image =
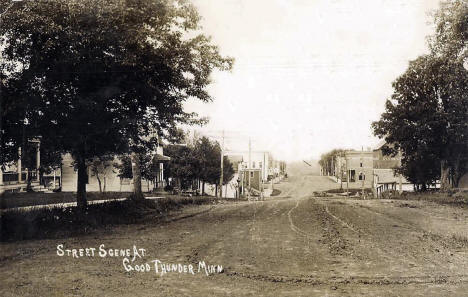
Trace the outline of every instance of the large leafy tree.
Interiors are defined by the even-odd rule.
[[[205,183],[217,184],[219,182],[220,170],[220,149],[218,150],[214,142],[212,142],[208,137],[202,137],[194,143],[194,151],[200,163],[198,170],[198,176],[202,183],[202,193],[206,192],[205,191]]]
[[[440,10],[435,15],[436,32],[429,40],[430,54],[421,56],[410,63],[407,71],[398,78],[393,84],[394,93],[386,103],[386,109],[379,121],[373,123],[373,128],[376,135],[383,137],[390,143],[395,143],[395,151],[401,149],[403,155],[402,164],[402,172],[411,180],[416,180],[421,184],[429,183],[440,177],[443,190],[456,185],[467,169],[468,143],[468,71],[464,68],[463,64],[467,57],[468,31],[468,2],[459,0],[443,2]],[[440,174],[435,175],[436,167],[440,167]],[[424,170],[428,174],[420,174],[417,170]]]
[[[164,167],[166,177],[172,177],[178,179],[183,187],[194,180],[200,180],[202,184],[202,193],[205,193],[205,183],[218,185],[220,178],[220,165],[221,149],[219,143],[211,140],[206,137],[201,137],[188,144],[180,145],[169,145],[165,147],[165,155],[172,158]],[[224,157],[223,178],[223,184],[228,183],[234,175],[234,170],[232,164],[226,156]]]
[[[171,177],[176,179],[178,186],[183,188],[189,184],[198,177],[197,174],[199,171],[199,161],[194,153],[193,147],[185,145],[168,145],[165,149],[165,155],[169,156],[171,159],[164,167],[164,174],[166,178]]]
[[[76,161],[78,173],[77,200],[80,207],[86,207],[86,163],[94,158],[114,154],[144,151],[150,132],[173,129],[179,123],[194,124],[202,122],[196,114],[186,113],[183,109],[183,102],[191,97],[207,102],[212,99],[205,88],[210,82],[209,76],[214,69],[229,70],[233,60],[219,56],[218,50],[205,35],[200,33],[199,16],[193,6],[182,0],[171,1],[167,0],[54,0],[37,0],[20,3],[3,16],[3,23],[0,29],[3,68],[10,67],[9,71],[2,72],[2,84],[8,84],[22,90],[21,104],[16,104],[18,94],[12,91],[3,101],[5,106],[13,106],[4,115],[4,121],[14,123],[27,118],[28,131],[35,135],[40,135],[48,143],[54,146],[51,150],[71,153]],[[4,136],[10,146],[18,146],[13,137]],[[10,0],[0,0],[1,7]],[[3,129],[3,134],[9,133]]]

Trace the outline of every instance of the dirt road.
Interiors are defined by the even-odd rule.
[[[314,198],[312,192],[337,187],[333,182],[324,177],[312,176],[297,176],[277,186],[283,191],[280,196],[264,202],[243,202],[188,208],[171,216],[166,223],[124,226],[83,237],[52,240],[34,241],[0,245],[0,296],[272,296],[468,296],[468,209],[421,202],[382,200],[355,200],[343,198]],[[109,249],[131,249],[123,256],[109,257]],[[174,264],[179,271],[162,274],[163,264]],[[94,256],[79,255],[79,248],[96,249]],[[125,271],[141,263],[147,272]],[[65,249],[75,249],[79,257],[67,256]],[[99,246],[105,244],[106,257],[99,256]],[[146,250],[135,256],[133,245]],[[130,259],[128,265],[123,266],[124,258]]]

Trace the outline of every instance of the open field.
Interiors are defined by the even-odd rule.
[[[1,244],[0,277],[0,296],[263,296],[466,296],[468,288],[468,209],[463,205],[441,205],[433,202],[405,200],[357,200],[334,197],[313,197],[312,192],[336,188],[336,184],[323,177],[313,176],[296,176],[277,186],[282,194],[263,202],[241,202],[191,206],[173,211],[163,219],[156,219],[134,224],[111,227],[77,237],[48,240],[26,241]],[[98,248],[104,243],[106,249],[130,249],[133,254],[133,246],[145,249],[145,255],[128,265],[149,263],[149,272],[125,271],[123,256],[86,256],[78,257],[57,255],[57,246],[62,244],[61,249]],[[153,260],[184,265],[193,265],[194,274],[187,272],[169,272],[161,276],[161,266],[155,271]],[[224,269],[206,274],[204,267],[198,272],[200,260]]]

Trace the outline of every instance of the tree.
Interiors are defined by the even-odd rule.
[[[334,149],[329,152],[321,155],[321,159],[319,160],[319,164],[322,168],[324,172],[323,173],[323,174],[328,175],[332,175],[334,172],[334,167],[336,160],[337,157],[341,156],[341,154],[345,151],[342,149]]]
[[[86,163],[100,156],[140,152],[141,148],[147,145],[148,136],[153,130],[162,131],[172,128],[181,123],[196,124],[205,122],[193,113],[185,113],[182,103],[192,97],[207,103],[212,100],[206,89],[210,81],[209,77],[213,69],[228,70],[232,67],[232,60],[219,55],[217,47],[213,45],[208,37],[200,33],[199,16],[194,7],[185,1],[153,0],[146,1],[132,0],[125,1],[115,0],[58,0],[54,1],[39,0],[35,1],[24,1],[4,15],[1,30],[2,65],[19,65],[7,75],[9,84],[18,86],[23,91],[28,125],[34,128],[35,133],[55,146],[50,150],[71,153],[78,166],[77,201],[80,208],[86,207]],[[23,119],[23,115],[10,114],[7,109],[6,121],[17,122]],[[13,105],[16,94],[4,98],[7,106]],[[0,0],[4,4],[9,0]]]
[[[459,63],[467,62],[468,56],[468,49],[467,45],[468,37],[468,3],[464,0],[450,0],[441,2],[440,7],[441,8],[434,13],[435,35],[429,36],[429,42],[428,42],[431,53],[439,57],[443,56]]]
[[[232,162],[231,162],[227,156],[222,157],[224,158],[223,163],[224,161],[223,172],[223,184],[225,185],[229,183],[232,179],[234,176],[235,171],[234,170]]]
[[[393,83],[394,94],[386,103],[386,109],[380,120],[372,124],[375,134],[386,139],[390,143],[395,143],[395,150],[401,149],[403,154],[402,165],[402,172],[410,179],[422,184],[430,183],[435,178],[439,177],[441,181],[441,188],[446,190],[452,186],[457,186],[460,179],[467,170],[468,154],[468,99],[468,72],[463,65],[467,58],[468,30],[468,2],[461,0],[444,1],[436,13],[434,19],[436,30],[435,34],[429,38],[430,54],[421,56],[410,63],[406,72]],[[435,171],[438,166],[441,173],[437,176]],[[425,170],[425,175],[417,170]]]
[[[140,178],[146,180],[148,183],[148,188],[150,182],[154,182],[157,176],[156,174],[159,169],[159,163],[152,153],[148,153],[139,155],[138,159],[140,162],[139,166]],[[133,179],[135,169],[132,165],[131,157],[127,155],[123,155],[119,157],[119,162],[115,162],[113,165],[118,171],[118,176],[121,178]],[[141,181],[140,183],[140,190],[141,188]],[[136,188],[134,185],[134,189]]]
[[[186,186],[198,177],[200,161],[194,153],[194,148],[190,146],[182,145],[168,145],[165,149],[165,155],[169,156],[171,159],[164,167],[164,174],[166,178],[171,177],[177,179],[177,186],[183,188]]]
[[[435,155],[428,152],[419,151],[417,154],[408,155],[402,159],[401,167],[396,169],[396,171],[406,177],[411,183],[415,185],[416,190],[420,190],[424,191],[427,189],[427,185],[434,183],[440,178],[440,168],[433,165],[440,163],[439,158]]]
[[[96,178],[98,182],[100,194],[101,193],[106,191],[106,181],[109,171],[112,171],[112,164],[113,166],[112,160],[115,158],[112,156],[100,156],[102,157],[97,157],[90,162],[88,166],[90,169],[91,175],[96,177]]]
[[[220,165],[221,149],[218,142],[209,140],[206,136],[192,140],[186,139],[187,144],[181,145],[169,145],[165,147],[165,154],[172,159],[164,166],[166,178],[172,177],[178,179],[178,186],[185,187],[192,183],[195,179],[202,182],[202,194],[205,193],[205,183],[218,185],[220,178]],[[226,156],[224,158],[223,179],[223,183],[226,184],[231,180],[234,175],[234,170],[232,164]]]
[[[202,194],[205,193],[205,183],[218,184],[219,179],[220,165],[220,151],[222,150],[216,148],[215,143],[211,141],[206,137],[202,137],[196,141],[194,148],[195,152],[194,153],[197,157],[199,161],[199,165],[197,171],[197,175],[202,182]]]
[[[388,143],[395,143],[395,150],[401,148],[403,154],[402,165],[413,164],[418,160],[422,162],[432,161],[440,163],[442,188],[446,189],[449,185],[448,180],[452,179],[453,185],[457,186],[459,180],[466,170],[465,166],[467,161],[468,147],[468,96],[468,73],[461,64],[427,54],[411,62],[408,70],[393,83],[394,93],[391,99],[386,102],[386,110],[381,116],[380,121],[373,123],[374,134],[385,138]],[[429,174],[426,183],[431,182],[434,176]],[[414,172],[414,170],[404,169],[405,173]],[[414,179],[414,175],[406,176],[410,179]],[[434,162],[432,166],[438,166]],[[425,164],[419,164],[425,168]]]

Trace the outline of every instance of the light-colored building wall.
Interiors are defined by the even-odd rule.
[[[116,157],[111,161],[109,161],[109,166],[99,172],[99,176],[101,183],[101,190],[109,192],[129,192],[133,191],[133,179],[121,178],[118,176],[119,172],[117,168],[113,165],[121,161]],[[76,192],[77,186],[78,175],[73,163],[74,161],[70,154],[64,154],[62,162],[62,191],[67,192]],[[142,191],[151,191],[156,186],[160,188],[164,187],[163,164],[164,163],[160,162],[157,174],[157,184],[155,185],[148,180],[142,179]],[[92,192],[96,192],[100,191],[98,178],[88,166],[88,182],[86,186],[86,190]],[[158,156],[162,156],[164,159],[162,147],[158,147],[156,151]]]
[[[229,152],[225,155],[242,155],[243,162],[241,164],[241,169],[260,169],[261,173],[261,177],[263,181],[267,181],[269,175],[274,171],[272,166],[272,159],[271,154],[267,151],[250,151],[250,155],[248,151],[243,151],[237,152]],[[250,159],[250,164],[248,163]]]
[[[349,181],[347,187],[352,189],[359,188],[371,188],[373,184],[373,155],[372,151],[363,151],[349,150],[344,152],[341,156],[337,156],[334,161],[334,177],[337,182],[341,182],[341,178],[345,182]]]
[[[118,178],[118,170],[112,165],[102,171],[100,177],[103,189],[105,185],[105,191],[113,192],[116,191],[129,192],[133,190],[133,185],[131,180]],[[67,192],[76,192],[77,186],[78,175],[73,164],[74,160],[70,154],[66,154],[63,156],[62,167],[62,191]],[[97,177],[91,173],[91,171],[88,167],[88,182],[86,186],[86,191],[95,192],[99,191],[99,183]],[[142,188],[144,191],[145,188],[142,179]],[[118,162],[117,157],[113,161]]]

